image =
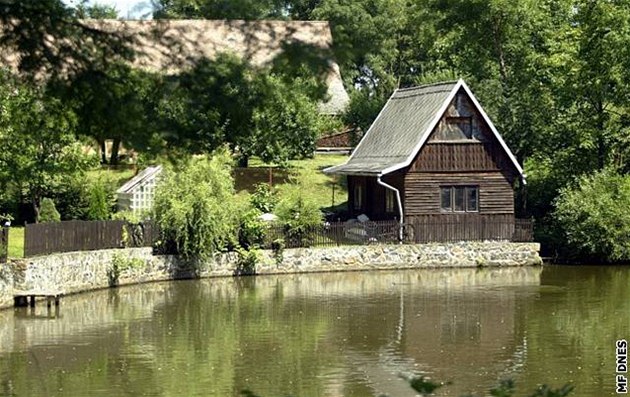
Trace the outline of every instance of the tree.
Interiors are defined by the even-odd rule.
[[[596,256],[598,260],[611,261],[626,261],[630,259],[630,214],[627,210],[630,205],[630,177],[620,175],[611,169],[606,169],[581,178],[577,186],[562,189],[556,204],[555,215],[565,234],[567,242],[584,254]]]
[[[72,105],[78,117],[78,129],[81,135],[93,138],[100,147],[102,163],[118,164],[119,146],[124,143],[129,148],[145,151],[159,152],[162,148],[153,115],[154,101],[160,86],[161,77],[147,72],[136,70],[123,63],[112,64],[101,70],[86,70],[75,75],[69,83],[58,86],[50,91]],[[105,142],[108,138],[113,141],[110,158],[106,159]]]
[[[232,162],[230,153],[223,149],[216,152],[210,157],[194,157],[176,170],[166,170],[162,179],[156,188],[153,210],[154,218],[163,234],[166,244],[170,244],[178,254],[188,259],[198,258],[203,259],[213,253],[224,249],[235,242],[238,228],[238,217],[233,208],[234,182],[231,174]]]
[[[192,19],[243,19],[247,20],[262,19],[275,19],[286,17],[288,13],[287,5],[285,0],[171,0],[158,0],[154,6],[155,10],[153,16],[156,19],[168,19],[173,18]]]
[[[19,84],[3,75],[0,87],[0,138],[0,181],[3,185],[14,184],[20,188],[34,210],[35,218],[39,218],[41,200],[66,178],[71,177],[86,170],[89,164],[88,159],[83,155],[81,146],[75,137],[76,118],[73,112],[57,99],[45,96],[40,90]]]
[[[96,3],[94,4],[88,4],[88,0],[83,0],[80,4],[76,6],[75,10],[75,14],[77,18],[82,19],[90,18],[95,19],[115,19],[118,17],[118,13],[117,9],[113,6],[109,5]]]
[[[254,69],[241,59],[223,54],[214,61],[205,60],[198,63],[194,69],[168,81],[158,105],[157,110],[164,138],[169,145],[183,148],[191,153],[208,153],[227,143],[240,157],[242,166],[246,166],[248,157],[255,155],[260,156],[264,161],[283,162],[289,159],[311,155],[314,149],[314,142],[324,117],[318,114],[315,102],[309,96],[316,84],[312,79],[297,77],[291,82],[267,69]]]
[[[129,46],[131,39],[124,34],[108,32],[96,28],[85,22],[78,19],[75,10],[66,6],[61,0],[0,0],[0,23],[4,27],[0,33],[0,47],[4,49],[4,54],[19,54],[18,62],[14,56],[3,60],[6,64],[15,66],[23,76],[33,80],[51,79],[64,80],[75,73],[88,68],[96,69],[111,62],[123,59],[131,59],[134,50]]]

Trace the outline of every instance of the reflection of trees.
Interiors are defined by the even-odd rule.
[[[528,354],[525,372],[528,376],[520,379],[518,385],[524,390],[542,382],[554,383],[558,385],[570,382],[575,384],[578,395],[607,395],[613,393],[614,358],[614,344],[617,339],[627,338],[630,333],[630,300],[627,295],[630,284],[630,273],[626,267],[546,267],[542,276],[542,286],[538,297],[525,307],[525,330],[528,342]]]
[[[512,355],[519,340],[515,328],[514,296],[507,290],[538,283],[540,269],[478,271],[472,270],[420,271],[274,276],[151,284],[89,294],[65,300],[59,321],[21,322],[28,331],[19,351],[0,357],[0,379],[9,382],[17,395],[46,394],[45,387],[55,391],[61,388],[70,395],[97,390],[118,390],[129,395],[232,395],[247,388],[263,395],[330,395],[363,396],[387,390],[384,385],[396,380],[399,372],[432,373],[436,379],[453,379],[461,384],[465,367],[457,367],[458,362],[477,365],[488,372],[481,377],[485,391]],[[455,331],[442,338],[445,324],[449,325],[456,314]],[[32,355],[44,364],[39,371],[32,366]],[[484,350],[492,341],[499,346],[488,352]]]

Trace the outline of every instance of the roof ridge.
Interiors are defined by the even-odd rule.
[[[238,19],[210,19],[200,18],[196,19],[192,18],[186,19],[128,19],[106,18],[80,18],[81,21],[113,22],[115,22],[122,24],[127,23],[133,23],[140,22],[146,24],[152,24],[165,23],[169,24],[173,23],[177,24],[182,23],[197,23],[208,22],[235,23],[258,24],[268,23],[281,24],[307,24],[311,25],[320,24],[329,24],[329,22],[324,20],[293,20],[271,19],[254,20]]]
[[[401,88],[396,89],[396,92],[404,92],[409,91],[426,88],[444,85],[455,84],[457,84],[458,80],[449,80],[447,81],[438,82],[434,83],[430,83],[416,86]]]

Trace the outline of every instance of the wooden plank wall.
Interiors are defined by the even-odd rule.
[[[484,172],[482,173],[408,173],[405,177],[405,207],[407,215],[428,214],[441,214],[440,207],[440,186],[479,186],[479,214],[514,214],[514,199],[512,186],[501,172]]]
[[[470,172],[479,171],[489,171],[510,170],[514,167],[509,159],[497,142],[485,142],[472,141],[468,142],[456,142],[428,143],[422,148],[418,157],[412,164],[409,170],[411,172],[456,172],[466,171]]]

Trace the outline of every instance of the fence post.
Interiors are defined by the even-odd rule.
[[[4,263],[7,261],[8,257],[9,232],[9,228],[3,225],[1,230],[0,237],[0,249],[1,247],[0,256],[0,263]]]

